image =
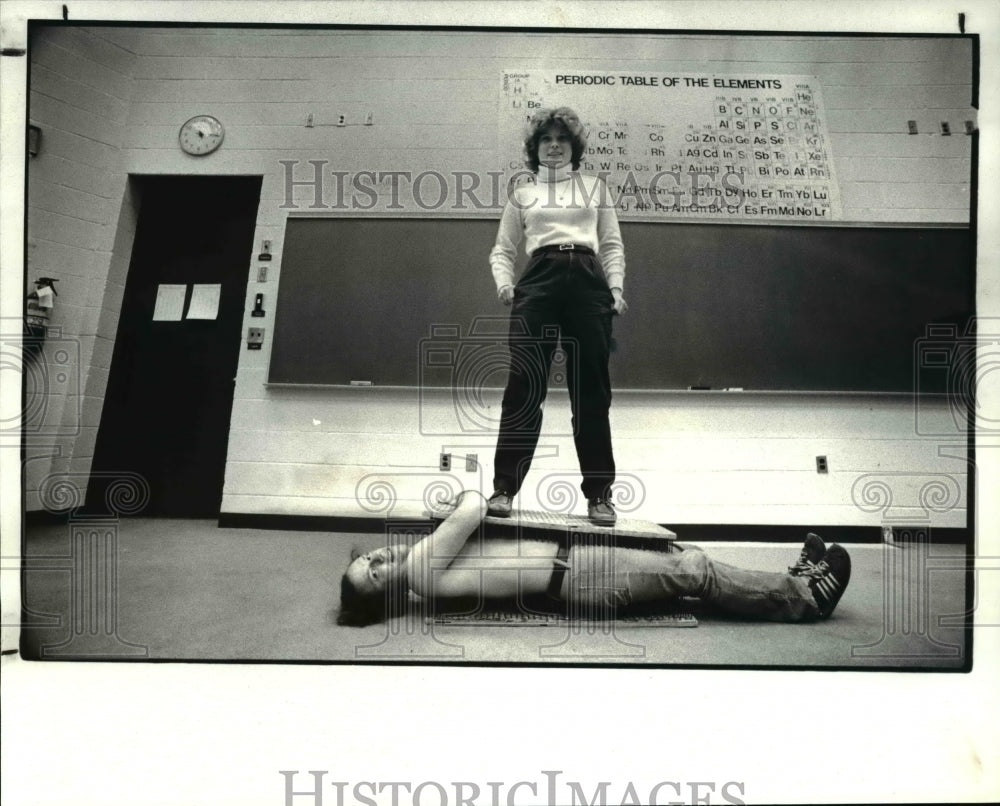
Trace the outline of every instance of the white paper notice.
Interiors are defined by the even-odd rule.
[[[221,291],[221,284],[194,284],[191,301],[187,315],[187,319],[209,319],[213,320],[217,318]]]
[[[187,285],[160,284],[159,286],[153,316],[153,321],[180,321],[182,318]]]

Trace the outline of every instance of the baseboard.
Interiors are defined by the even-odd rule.
[[[266,529],[270,530],[363,533],[384,533],[388,523],[395,523],[382,518],[372,518],[348,516],[310,516],[228,513],[220,513],[218,526],[222,528]],[[406,523],[421,527],[432,528],[433,522],[429,519],[406,520]]]
[[[883,542],[882,528],[878,526],[845,526],[812,524],[791,526],[757,525],[670,524],[666,526],[678,534],[678,540],[696,542],[724,541],[747,542],[778,542],[801,543],[809,531],[818,534],[828,543],[834,542],[879,544]],[[902,543],[920,540],[938,543],[963,544],[968,541],[970,531],[966,528],[933,528],[925,526],[893,526],[893,542]]]
[[[25,511],[23,519],[25,527],[36,527],[56,525],[61,525],[67,523],[71,514],[71,510],[67,510],[60,512],[54,512],[47,510],[39,510],[35,511]]]
[[[662,524],[676,533],[680,541],[702,542],[719,541],[748,542],[778,542],[801,543],[808,532],[816,532],[828,542],[867,543],[877,544],[883,541],[881,527],[818,525],[784,526],[737,524],[671,524]],[[222,513],[219,517],[219,527],[292,531],[323,531],[345,533],[385,533],[388,528],[398,528],[403,525],[410,529],[431,529],[434,523],[429,519],[409,519],[389,520],[378,518],[335,516],[309,516],[238,513]],[[965,528],[932,528],[924,526],[895,526],[894,541],[901,542],[930,539],[934,543],[964,544],[968,541],[969,531]]]

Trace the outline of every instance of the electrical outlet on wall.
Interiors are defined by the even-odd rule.
[[[439,469],[442,471],[451,471],[451,454],[442,452],[439,458]]]

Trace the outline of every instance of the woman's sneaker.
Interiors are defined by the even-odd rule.
[[[617,518],[613,503],[610,499],[602,498],[594,498],[588,500],[588,517],[590,521],[596,525],[607,526],[614,526],[616,522]]]
[[[851,574],[851,561],[847,551],[837,544],[832,544],[827,550],[823,559],[813,568],[799,575],[809,578],[809,586],[818,607],[820,618],[828,618],[834,611],[849,582]]]
[[[488,501],[487,514],[491,516],[505,518],[510,516],[512,511],[512,498],[510,494],[502,490],[496,490]]]
[[[793,576],[802,576],[817,565],[824,557],[827,548],[822,538],[814,533],[808,533],[798,559],[794,565],[788,567],[788,572]]]

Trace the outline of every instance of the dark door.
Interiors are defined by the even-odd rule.
[[[97,442],[86,509],[108,513],[109,488],[118,479],[139,474],[149,487],[149,502],[133,514],[163,517],[216,517],[219,513],[248,276],[261,183],[261,177],[137,177],[140,210]],[[218,291],[217,314],[212,316],[213,298]]]

